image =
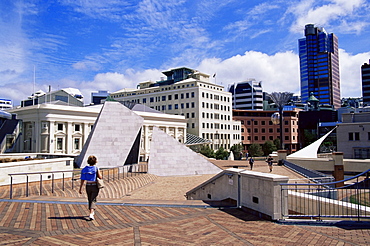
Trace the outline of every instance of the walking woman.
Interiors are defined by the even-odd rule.
[[[90,166],[85,166],[81,171],[81,182],[80,186],[79,193],[82,194],[82,188],[86,180],[86,191],[88,198],[88,205],[90,214],[89,217],[90,220],[94,220],[94,216],[96,207],[96,199],[99,193],[99,191],[96,180],[97,177],[101,179],[102,179],[102,175],[99,169],[95,166],[97,162],[97,158],[95,156],[91,155],[90,157],[89,155],[87,162]]]

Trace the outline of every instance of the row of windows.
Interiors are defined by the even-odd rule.
[[[230,125],[225,124],[213,123],[204,123],[203,121],[202,126],[202,128],[205,129],[219,129],[224,130],[222,129],[229,130],[230,130]]]
[[[154,103],[152,102],[168,101],[181,99],[188,98],[194,98],[195,96],[195,92],[190,92],[192,93],[184,93],[171,95],[167,95],[152,97],[149,98],[149,102]],[[142,101],[143,103],[147,103],[147,98],[143,98]],[[134,100],[138,103],[140,103],[140,99],[136,99],[138,100]]]
[[[221,119],[222,120],[226,120],[230,121],[230,115],[224,115],[216,113],[212,114],[214,113],[208,113],[202,112],[202,118],[213,119],[213,118],[217,120]]]
[[[259,123],[262,125],[266,125],[266,121],[263,121],[263,120],[259,122],[258,120],[249,120],[247,121],[241,120],[241,124],[244,125],[245,122],[247,126],[248,125],[251,125],[253,121],[253,125],[259,125]],[[284,121],[285,126],[286,125],[289,125],[289,121]],[[272,121],[268,121],[269,126],[270,125],[273,125]],[[292,121],[292,125],[295,125],[295,121]]]
[[[215,134],[211,133],[202,133],[202,138],[207,139],[230,139],[230,134],[223,134],[213,133]]]
[[[205,98],[209,98],[211,99],[230,102],[230,98],[225,96],[215,95],[214,95],[210,93],[202,92],[202,97]]]
[[[360,133],[358,132],[349,132],[348,135],[348,140],[351,141],[360,141]],[[370,140],[370,132],[368,132],[367,139],[369,142]]]
[[[230,106],[216,104],[215,102],[215,104],[206,102],[202,102],[202,108],[208,108],[217,110],[226,111],[230,111]]]
[[[267,140],[266,136],[261,136],[261,141],[265,141]],[[254,141],[260,141],[259,138],[259,136],[254,136]],[[268,140],[273,141],[274,139],[274,137],[272,136],[268,136]],[[287,141],[289,141],[290,140],[289,136],[286,136],[283,138]],[[292,141],[295,141],[296,139],[296,137],[294,136],[292,136]],[[247,140],[251,141],[251,139],[252,139],[250,135],[249,137],[248,135]],[[243,141],[244,140],[244,136],[243,135],[241,140]],[[279,140],[279,137],[278,138]]]
[[[258,133],[259,132],[259,128],[254,128],[253,131],[254,133]],[[268,131],[270,133],[274,133],[274,128],[269,128]],[[284,128],[284,130],[287,134],[288,133],[290,132],[290,128]],[[264,128],[262,128],[260,129],[261,133],[265,133],[266,131],[266,129]],[[247,128],[247,132],[250,133],[252,132],[251,128]],[[276,132],[278,133],[280,132],[280,128],[276,128]],[[295,132],[296,129],[294,128],[292,128],[292,132]],[[244,132],[244,128],[243,129],[242,127],[241,132]]]
[[[162,105],[152,106],[150,107],[159,111],[171,110],[175,109],[175,110],[179,109],[190,108],[195,108],[195,103],[193,102],[189,103],[185,103],[177,104],[171,105],[173,104],[166,105]]]

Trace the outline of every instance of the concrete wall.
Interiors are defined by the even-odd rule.
[[[296,158],[290,157],[290,159],[288,155],[287,160],[288,161],[306,168],[319,171],[334,171],[334,160],[331,158]],[[347,159],[344,159],[343,162],[344,168],[344,172],[356,172],[360,173],[370,169],[370,160]]]
[[[16,162],[0,163],[0,185],[10,185],[10,176],[7,174],[24,173],[40,172],[65,171],[73,171],[73,158],[58,158],[56,159],[33,160]],[[26,183],[26,175],[18,175],[13,177],[13,184]],[[29,175],[29,182],[34,182],[40,180],[40,174],[36,174],[32,175]],[[42,175],[43,180],[50,180],[52,179],[47,177],[51,175],[46,173]],[[54,174],[54,179],[59,179],[62,177],[62,173]],[[72,176],[71,172],[65,173],[65,178],[68,178]]]
[[[226,170],[200,185],[196,187],[187,193],[187,199],[202,200],[223,200],[229,198],[238,201],[238,206],[247,208],[262,214],[273,220],[277,220],[282,218],[282,209],[287,208],[287,204],[282,205],[282,203],[280,183],[287,183],[289,178],[284,176],[266,173],[262,173],[231,168]],[[287,199],[283,199],[284,203],[287,203]]]

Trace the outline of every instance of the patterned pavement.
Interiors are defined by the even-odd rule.
[[[222,209],[190,205],[160,205],[125,205],[116,200],[115,203],[101,202],[98,207],[94,221],[88,221],[86,203],[79,200],[68,199],[50,200],[12,200],[2,199],[0,203],[0,245],[7,245],[370,245],[370,228],[330,226],[318,226],[281,224],[264,220],[236,208]]]
[[[98,206],[94,221],[89,221],[87,207],[86,198],[77,194],[76,187],[62,192],[59,188],[53,195],[45,187],[45,195],[38,197],[37,186],[30,197],[21,196],[25,193],[20,186],[17,191],[17,199],[9,200],[8,189],[0,189],[0,236],[0,245],[264,245],[370,245],[370,223],[339,223],[335,224],[321,223],[302,224],[298,223],[280,223],[267,221],[236,208],[213,208],[201,201],[193,201],[185,200],[181,190],[180,194],[176,193],[180,187],[188,190],[191,183],[186,177],[177,177],[178,187],[171,178],[155,178],[150,176],[141,179],[118,181],[106,187],[103,193],[99,195]],[[112,197],[120,189],[125,193],[131,194],[120,198]],[[274,173],[283,174],[288,172],[279,167],[274,168]],[[261,171],[268,170],[262,161],[260,167]],[[295,178],[293,174],[287,173],[291,178]],[[199,176],[197,182],[202,182]]]

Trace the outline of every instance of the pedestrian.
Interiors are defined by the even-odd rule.
[[[266,160],[267,163],[269,168],[270,172],[272,172],[273,166],[273,157],[272,159],[271,155],[269,155]]]
[[[88,199],[88,208],[90,213],[89,218],[90,220],[94,220],[94,217],[96,206],[97,197],[99,193],[99,188],[98,188],[96,179],[98,178],[102,179],[102,175],[99,169],[95,166],[97,162],[97,158],[95,156],[91,155],[90,157],[89,155],[87,162],[89,165],[84,167],[81,171],[81,182],[80,186],[79,193],[82,194],[82,188],[85,182],[86,182],[86,191]]]
[[[249,154],[247,151],[245,155],[246,156],[246,160],[248,160]]]
[[[253,168],[254,160],[252,156],[251,156],[249,160],[250,168],[251,171]]]

